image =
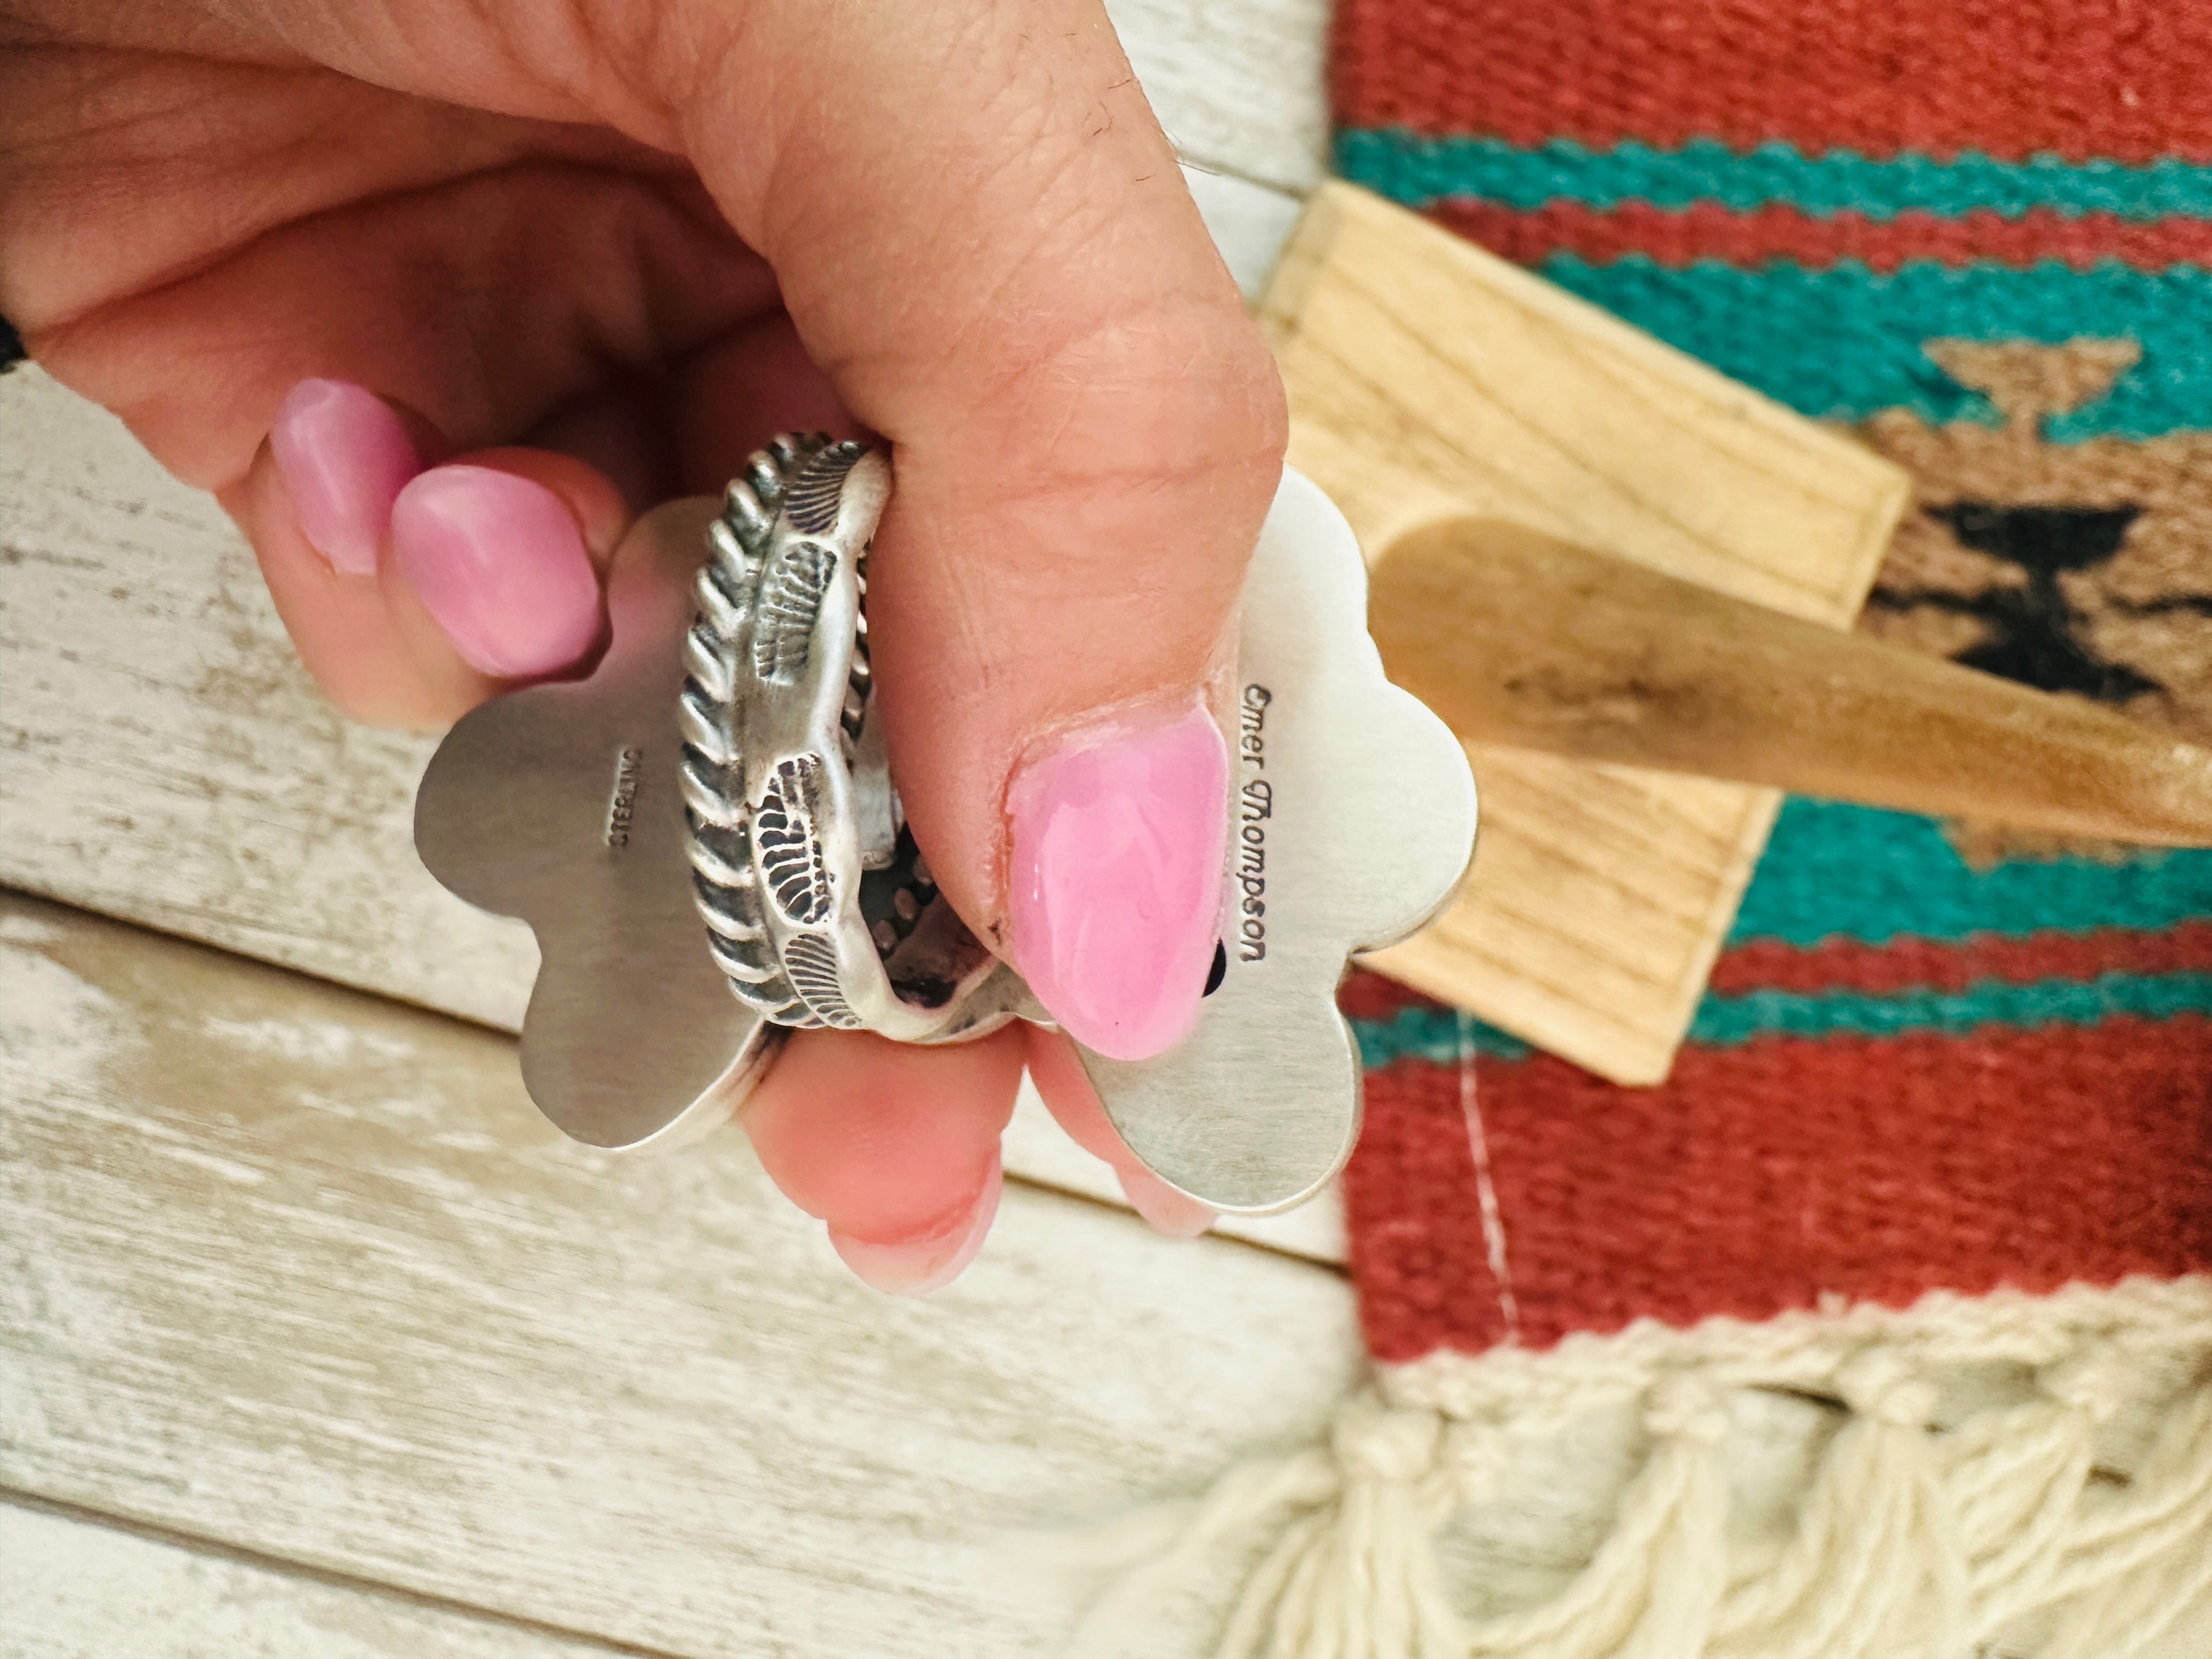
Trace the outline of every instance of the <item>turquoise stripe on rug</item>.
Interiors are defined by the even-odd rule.
[[[1881,276],[1855,260],[1818,270],[1782,261],[1748,270],[1711,262],[1665,268],[1641,254],[1599,265],[1570,254],[1554,254],[1540,267],[1546,276],[1812,417],[1857,422],[1886,409],[1910,409],[1932,422],[2002,422],[1985,399],[1946,377],[1923,352],[1923,342],[1941,337],[2064,342],[2077,337],[2136,337],[2144,356],[2102,399],[2048,422],[2047,436],[2062,443],[2107,435],[2144,437],[2212,427],[2212,270],[2179,266],[2150,273],[2110,262],[2081,270],[2048,262],[2028,269],[1916,262]]]
[[[1987,981],[1960,993],[1923,991],[1880,995],[1844,989],[1810,994],[1762,990],[1735,996],[1707,995],[1698,1009],[1687,1041],[1709,1047],[1739,1047],[1761,1036],[1882,1038],[1917,1035],[1965,1036],[1993,1024],[2025,1030],[2053,1025],[2093,1025],[2116,1016],[2163,1020],[2184,1014],[2212,1013],[2212,974],[2186,971],[2160,975],[2107,974],[2088,981],[2051,981],[2023,985]],[[1354,1021],[1364,1065],[1374,1069],[1406,1057],[1451,1065],[1461,1056],[1460,1024],[1451,1010],[1407,1008],[1389,1021]],[[1532,1052],[1525,1043],[1473,1021],[1469,1043],[1478,1055],[1520,1060]]]
[[[2184,1013],[2212,1013],[2212,973],[2185,971],[2163,975],[2106,974],[2089,981],[2047,981],[2022,985],[1991,981],[1958,993],[1926,991],[1878,995],[1840,990],[1809,994],[1761,990],[1729,997],[1709,995],[1701,1004],[1687,1040],[1711,1046],[1738,1046],[1760,1035],[1889,1036],[1927,1033],[1960,1036],[1992,1024],[2026,1030],[2054,1024],[2091,1025],[2117,1016],[2165,1020]]]
[[[1786,801],[1738,914],[1730,940],[1777,939],[1805,947],[1837,936],[1879,945],[1900,935],[1941,940],[1985,933],[2003,935],[2110,927],[2154,930],[2212,915],[2212,851],[2193,849],[2148,854],[2112,865],[2077,859],[2009,862],[1983,872],[1965,865],[1933,819],[1852,805],[1793,798]]]
[[[1415,1006],[1403,1009],[1389,1019],[1350,1019],[1364,1070],[1372,1072],[1401,1059],[1412,1057],[1438,1064],[1456,1064],[1462,1054],[1461,1018],[1450,1009]],[[1465,1025],[1465,1044],[1477,1056],[1512,1060],[1525,1060],[1537,1052],[1532,1045],[1468,1015]]]
[[[1970,151],[1946,161],[1909,152],[1879,161],[1842,149],[1810,156],[1780,141],[1741,152],[1702,138],[1667,151],[1633,140],[1599,151],[1565,138],[1528,148],[1488,137],[1424,138],[1402,131],[1351,129],[1336,139],[1337,167],[1346,177],[1416,209],[1450,197],[1479,198],[1526,210],[1560,198],[1608,209],[1631,200],[1672,209],[1708,200],[1742,211],[1779,202],[1817,215],[1851,210],[1881,220],[1912,210],[1951,217],[1981,210],[2012,217],[2040,207],[2074,216],[2104,211],[2139,221],[2174,216],[2212,217],[2212,167],[2166,157],[2143,167],[2103,161],[2069,162],[2048,155],[2008,162]]]

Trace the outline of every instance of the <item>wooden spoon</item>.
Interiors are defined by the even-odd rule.
[[[1905,810],[1995,819],[2020,827],[2152,844],[2212,846],[2212,753],[2090,703],[2041,692],[1942,659],[1807,622],[1507,521],[1470,518],[1409,530],[1375,563],[1370,622],[1391,678],[1424,699],[1465,739],[1657,769],[1705,775]]]

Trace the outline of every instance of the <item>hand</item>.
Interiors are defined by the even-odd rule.
[[[717,490],[775,430],[874,431],[894,444],[896,490],[871,571],[875,665],[902,799],[940,886],[1075,1036],[1110,1054],[1157,1053],[1188,1029],[1211,959],[1224,839],[1224,748],[1205,700],[1220,684],[1241,573],[1277,481],[1285,428],[1280,387],[1097,1],[574,0],[0,0],[0,308],[54,376],[118,413],[168,469],[217,495],[249,538],[301,655],[334,700],[361,719],[436,726],[508,684],[586,668],[602,638],[604,565],[632,514],[670,495]],[[907,1050],[862,1034],[800,1033],[744,1115],[764,1164],[863,1278],[885,1289],[927,1289],[956,1273],[981,1243],[999,1196],[998,1141],[1025,1060],[1070,1132],[1117,1167],[1140,1208],[1176,1231],[1206,1222],[1121,1150],[1064,1042],[1024,1028],[961,1048]]]

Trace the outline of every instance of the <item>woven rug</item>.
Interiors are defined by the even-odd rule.
[[[1243,1534],[1260,1545],[1224,1650],[1314,1656],[2095,1656],[2208,1650],[2212,1595],[2212,855],[2039,843],[2002,830],[1799,799],[1787,803],[1669,1083],[1617,1087],[1370,974],[1344,993],[1368,1066],[1365,1136],[1345,1182],[1352,1263],[1375,1379],[1322,1449],[1237,1472],[1196,1511],[1183,1543]],[[2212,12],[2118,0],[2032,0],[1914,9],[1846,0],[1339,0],[1335,75],[1340,172],[1537,270],[1810,416],[1852,428],[1919,482],[1863,623],[1882,635],[2212,739]],[[1516,1560],[1511,1547],[1577,1492],[1565,1560]]]

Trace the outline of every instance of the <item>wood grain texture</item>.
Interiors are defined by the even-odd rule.
[[[439,889],[411,854],[411,795],[433,740],[353,726],[325,703],[296,662],[247,548],[213,500],[167,477],[112,417],[26,367],[0,380],[0,565],[8,574],[0,588],[0,740],[9,757],[9,787],[0,799],[0,881],[507,1029],[518,1027],[537,959],[526,928],[476,911]]]
[[[1028,1528],[1117,1516],[1144,1495],[1198,1490],[1243,1452],[1305,1443],[1355,1370],[1347,1297],[1332,1274],[1225,1243],[1172,1244],[1104,1210],[1022,1193],[972,1275],[933,1304],[894,1304],[862,1292],[770,1193],[732,1136],[694,1160],[626,1164],[512,1127],[493,1101],[513,1085],[500,1040],[478,1030],[33,901],[0,900],[0,1481],[20,1500],[71,1506],[61,1517],[0,1502],[0,1659],[451,1656],[457,1659],[708,1659],[729,1653],[870,1659],[1056,1652],[1094,1582],[1055,1568]],[[1548,1601],[1589,1562],[1649,1445],[1642,1402],[1628,1398],[1561,1424],[1533,1421],[1504,1469],[1442,1540],[1448,1583],[1468,1610],[1494,1615]],[[1732,1392],[1723,1447],[1738,1537],[1784,1541],[1841,1410],[1800,1394]],[[1084,1649],[1161,1659],[1206,1650],[1238,1569],[1234,1556],[1212,1561],[1121,1643]],[[2108,1425],[2109,1462],[2124,1471],[2148,1443],[2166,1395],[2151,1389]],[[2016,1377],[1980,1368],[1945,1399],[1959,1415],[2018,1404]],[[2209,1608],[2145,1652],[2160,1659],[2203,1653]]]
[[[318,1579],[39,1510],[0,1503],[0,1659],[606,1659],[620,1651],[596,1642],[563,1638],[351,1584]]]
[[[1466,740],[1737,781],[1924,814],[1977,817],[2027,830],[2162,845],[2212,846],[2212,753],[2110,708],[2039,690],[1942,658],[1771,610],[1504,520],[1455,520],[1401,534],[1373,575],[1369,624],[1392,677],[1424,700]]]
[[[1364,191],[1331,183],[1312,198],[1260,309],[1291,392],[1293,461],[1331,491],[1376,561],[1411,530],[1468,516],[1504,519],[1833,627],[1855,616],[1909,493],[1905,476],[1886,462],[1519,269]],[[1387,971],[1620,1082],[1663,1079],[1779,801],[1772,790],[1476,747],[1483,817],[1474,870],[1456,906],[1428,932],[1375,959]]]
[[[247,549],[212,501],[167,477],[112,418],[27,367],[0,380],[0,743],[8,757],[8,788],[0,793],[0,883],[511,1031],[519,1028],[538,958],[526,927],[475,910],[439,888],[414,856],[410,830],[413,791],[434,740],[356,726],[331,710],[296,662]],[[1027,1090],[1004,1154],[1009,1174],[1117,1205],[1122,1201],[1108,1167],[1067,1143]],[[1340,1212],[1332,1200],[1282,1217],[1228,1221],[1225,1231],[1324,1261],[1343,1260]]]
[[[1026,1560],[1023,1531],[1112,1518],[1144,1497],[1193,1492],[1246,1450],[1298,1443],[1317,1432],[1360,1364],[1348,1287],[1329,1271],[1226,1242],[1159,1240],[1129,1215],[1014,1188],[981,1260],[956,1286],[922,1304],[878,1297],[850,1280],[818,1231],[773,1193],[738,1135],[717,1136],[682,1159],[623,1162],[569,1145],[520,1109],[508,1042],[477,1029],[58,908],[0,901],[0,1206],[9,1218],[0,1249],[0,1480],[26,1493],[586,1634],[682,1655],[1030,1655],[1054,1648],[1089,1586]],[[1191,1607],[1151,1651],[1186,1651],[1208,1610]]]

